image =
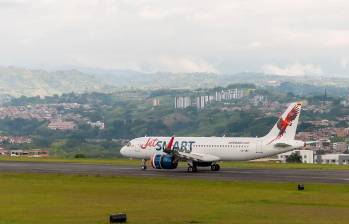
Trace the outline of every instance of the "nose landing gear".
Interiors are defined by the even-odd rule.
[[[188,161],[188,167],[187,171],[190,173],[197,172],[197,168],[196,164],[193,163],[193,161]]]
[[[141,166],[141,170],[145,171],[147,168],[146,161],[148,160],[143,159],[142,162]]]
[[[188,170],[189,173],[193,172],[197,172],[197,167],[195,166],[188,166],[187,172]]]

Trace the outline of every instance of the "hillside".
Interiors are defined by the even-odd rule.
[[[14,67],[0,67],[0,94],[4,95],[19,96],[23,95],[30,96],[35,96],[39,95],[41,96],[65,93],[70,92],[75,92],[82,93],[80,92],[99,91],[101,90],[107,85],[92,75],[87,75],[75,70],[50,72],[42,70],[32,70]]]
[[[84,68],[56,71],[34,70],[16,67],[0,67],[0,101],[8,96],[18,97],[22,95],[29,96],[43,96],[73,92],[77,93],[90,92],[111,92],[116,90],[127,89],[186,89],[211,88],[219,86],[225,86],[236,83],[250,83],[259,86],[268,86],[282,92],[291,92],[298,95],[323,94],[326,88],[328,94],[333,95],[346,95],[349,84],[349,79],[345,78],[301,76],[294,77],[288,76],[281,76],[257,73],[220,74],[206,73],[171,73],[167,72],[157,73],[144,73],[127,70],[109,70]]]

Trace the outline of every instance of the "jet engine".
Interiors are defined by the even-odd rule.
[[[174,158],[174,156],[166,154],[157,154],[153,156],[151,160],[152,167],[156,169],[176,169],[178,165],[178,161]]]

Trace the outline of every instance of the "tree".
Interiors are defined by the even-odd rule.
[[[294,152],[290,155],[288,157],[287,155],[286,162],[289,163],[302,163],[302,158],[298,153]]]

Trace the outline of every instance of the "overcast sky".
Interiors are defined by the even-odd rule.
[[[114,69],[128,69],[147,72],[161,71],[180,72],[206,72],[231,73],[251,71],[289,75],[315,74],[320,75],[349,75],[349,1],[345,0],[318,1],[309,0],[170,0],[0,0],[0,65],[5,66],[9,65],[42,68],[51,68],[68,66],[81,66]]]

